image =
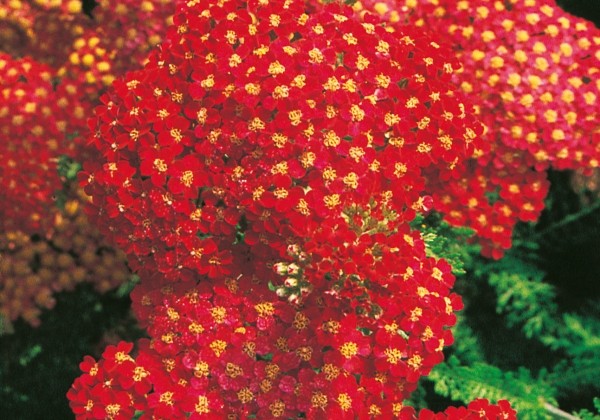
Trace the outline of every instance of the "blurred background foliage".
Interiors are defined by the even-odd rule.
[[[481,257],[476,246],[469,243],[469,230],[450,228],[436,213],[414,222],[414,226],[423,232],[431,255],[449,259],[457,276],[456,291],[464,297],[465,308],[459,315],[459,322],[455,330],[455,344],[448,349],[446,362],[436,367],[413,395],[410,404],[442,411],[449,405],[461,405],[479,397],[510,400],[522,419],[600,419],[600,214],[600,174],[583,175],[569,172],[551,172],[550,178],[552,185],[546,208],[538,224],[519,225],[514,238],[514,246],[501,261],[492,261]],[[0,323],[0,406],[3,414],[12,419],[72,419],[65,394],[75,377],[79,375],[78,365],[86,353],[98,357],[106,345],[123,339],[133,340],[141,336],[130,313],[128,294],[134,284],[133,280],[114,292],[98,295],[90,285],[82,284],[73,291],[58,294],[55,308],[43,314],[40,327],[35,328],[21,321],[9,325]],[[596,0],[558,0],[559,4],[571,13],[587,18],[600,27],[600,2]],[[94,1],[85,1],[85,10],[91,11]]]

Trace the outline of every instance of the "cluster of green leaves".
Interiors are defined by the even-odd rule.
[[[594,398],[593,402],[594,406],[593,412],[587,409],[580,410],[579,412],[575,414],[583,420],[597,420],[600,416],[600,398]]]
[[[453,227],[443,220],[441,215],[435,212],[431,212],[426,217],[420,214],[411,222],[411,227],[420,231],[426,246],[427,257],[442,258],[449,262],[455,275],[461,275],[466,273],[465,268],[471,261],[473,255],[479,254],[479,246],[475,244],[469,244],[468,240],[473,234],[473,230],[467,227]]]

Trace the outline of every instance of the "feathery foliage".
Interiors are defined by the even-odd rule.
[[[434,388],[437,393],[462,402],[467,402],[477,398],[486,398],[494,402],[503,399],[508,399],[517,410],[521,419],[541,419],[549,417],[544,406],[548,403],[557,404],[554,398],[555,390],[543,381],[533,378],[528,369],[522,368],[515,372],[506,372],[494,366],[479,361],[468,366],[462,365],[457,357],[450,357],[447,363],[436,366],[430,375],[430,379],[434,382]]]

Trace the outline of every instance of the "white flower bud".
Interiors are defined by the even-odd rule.
[[[299,271],[299,266],[294,263],[292,263],[288,265],[287,270],[287,274],[289,275],[293,275],[298,273]]]
[[[288,245],[287,250],[288,254],[294,256],[298,254],[299,250],[299,249],[298,245],[294,244],[290,244],[292,245]]]
[[[282,275],[284,275],[288,273],[287,263],[279,262],[273,265],[273,267],[277,273],[277,274]]]
[[[289,288],[296,287],[298,283],[298,281],[297,279],[292,277],[285,278],[284,285]]]

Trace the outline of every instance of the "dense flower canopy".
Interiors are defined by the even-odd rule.
[[[600,32],[588,23],[564,13],[552,0],[383,0],[247,0],[14,0],[0,4],[0,198],[11,205],[0,206],[0,327],[20,317],[36,327],[41,311],[54,305],[53,294],[89,281],[102,293],[130,279],[133,313],[148,335],[136,343],[109,345],[98,360],[87,355],[67,396],[77,419],[230,418],[397,418],[414,419],[517,418],[509,402],[480,400],[438,413],[405,405],[421,378],[444,360],[444,350],[455,341],[451,329],[463,304],[453,288],[453,269],[439,251],[430,234],[415,230],[415,219],[437,210],[452,224],[473,227],[485,256],[500,258],[510,246],[514,224],[539,218],[548,189],[547,170],[572,169],[597,174],[600,160],[598,113]],[[597,193],[596,180],[574,177],[572,183],[590,191],[583,201]],[[87,195],[72,185],[81,162],[85,165],[78,178]],[[553,396],[538,400],[545,411]],[[88,199],[90,220],[81,212]]]
[[[5,202],[11,202],[12,206],[1,206],[0,213],[3,230],[20,229],[28,233],[37,231],[47,223],[51,223],[52,197],[61,186],[58,172],[55,168],[58,156],[72,153],[73,145],[67,141],[67,133],[72,131],[75,127],[84,125],[85,109],[81,104],[74,85],[66,83],[59,89],[54,88],[52,79],[53,73],[51,68],[28,58],[15,59],[5,54],[0,54],[0,83],[2,87],[0,98],[0,130],[3,140],[0,144],[0,158],[4,163],[0,168],[0,199]]]
[[[477,149],[480,126],[469,117],[469,108],[448,90],[455,63],[436,43],[413,34],[400,37],[388,33],[383,26],[354,19],[350,8],[331,5],[323,13],[304,14],[304,2],[291,2],[279,11],[275,5],[249,4],[250,11],[239,8],[236,2],[227,2],[220,6],[194,6],[204,11],[197,17],[179,15],[161,51],[152,56],[145,70],[118,81],[97,112],[94,143],[103,157],[87,166],[83,184],[104,217],[99,223],[109,227],[116,242],[147,267],[156,266],[162,272],[206,270],[211,259],[222,267],[232,264],[231,244],[242,235],[244,244],[263,244],[283,254],[291,237],[304,238],[324,221],[347,224],[344,209],[355,208],[394,226],[411,220],[416,212],[432,208],[425,186],[430,167],[447,175],[458,162],[472,156]],[[260,245],[251,252],[262,252]]]
[[[293,306],[279,299],[267,286],[248,276],[240,276],[224,285],[207,279],[199,284],[164,282],[158,276],[146,277],[133,295],[135,312],[150,335],[150,341],[139,342],[137,356],[117,359],[118,366],[80,377],[69,395],[75,411],[85,419],[88,412],[99,410],[105,416],[118,403],[123,411],[133,408],[121,404],[131,396],[135,402],[134,408],[143,411],[145,417],[185,418],[190,412],[193,417],[255,414],[262,418],[287,417],[304,412],[310,419],[336,415],[348,418],[368,414],[389,417],[412,412],[401,403],[416,386],[416,381],[442,359],[441,348],[452,341],[450,332],[440,327],[451,322],[450,298],[440,296],[447,286],[430,283],[431,292],[420,297],[409,291],[419,283],[415,280],[401,293],[393,294],[394,306],[378,320],[353,315],[352,301],[311,294],[301,306]],[[101,363],[105,366],[113,361],[105,354]],[[113,379],[113,385],[103,385],[107,379]]]
[[[480,158],[464,175],[461,182],[445,185],[434,196],[450,222],[472,226],[482,239],[485,254],[500,257],[503,251],[511,246],[512,227],[519,221],[534,221],[539,217],[548,188],[545,172],[549,167],[557,169],[596,168],[600,161],[598,111],[600,56],[597,47],[600,43],[600,31],[590,23],[570,15],[559,8],[553,0],[514,0],[507,2],[489,0],[480,2],[460,1],[392,1],[385,2],[363,1],[355,7],[382,17],[396,28],[404,28],[406,24],[422,27],[444,36],[443,40],[453,46],[464,69],[454,79],[464,92],[478,98],[478,113],[486,127],[485,138],[491,147],[490,153]]]
[[[136,316],[149,331],[150,340],[139,343],[139,356],[116,359],[119,366],[95,378],[84,374],[69,393],[73,408],[80,416],[130,415],[122,402],[131,397],[145,416],[181,418],[191,415],[253,414],[267,418],[303,413],[310,418],[413,415],[401,402],[413,391],[419,378],[443,359],[442,349],[453,342],[449,327],[463,303],[450,290],[455,279],[447,262],[426,256],[424,241],[407,223],[434,206],[427,187],[430,177],[451,178],[459,163],[481,152],[480,127],[470,106],[452,91],[451,77],[457,67],[452,54],[416,32],[390,33],[382,23],[359,19],[352,9],[339,3],[308,8],[304,1],[197,2],[184,4],[160,49],[151,55],[145,68],[116,81],[96,111],[90,142],[100,153],[85,165],[80,179],[93,200],[99,226],[128,254],[130,264],[142,280],[132,294]],[[114,367],[112,352],[101,361]]]

